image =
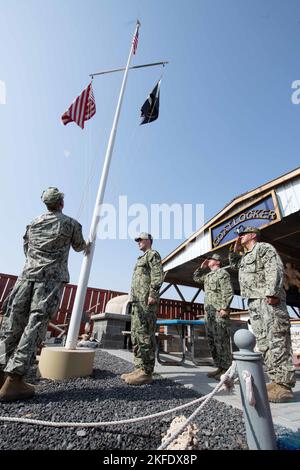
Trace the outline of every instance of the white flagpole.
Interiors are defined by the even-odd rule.
[[[92,243],[90,253],[84,256],[82,265],[72,314],[65,346],[66,349],[76,349],[86,293],[95,246],[97,230],[100,218],[100,213],[104,195],[108,175],[116,134],[117,126],[119,118],[121,106],[127,80],[128,71],[133,52],[133,40],[131,46],[121,87],[112,127],[107,148],[101,177],[92,219],[90,230],[89,239]],[[140,23],[138,20],[137,22],[133,39],[139,31]]]

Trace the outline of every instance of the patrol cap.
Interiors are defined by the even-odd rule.
[[[50,187],[44,191],[43,192],[41,196],[42,201],[46,204],[51,204],[57,202],[62,199],[64,199],[64,193],[60,192],[57,187]]]
[[[136,238],[135,239],[136,243],[137,242],[141,240],[149,240],[153,241],[153,238],[151,234],[144,232],[143,232]]]
[[[239,235],[245,234],[248,233],[254,233],[259,234],[261,233],[260,229],[256,227],[252,227],[250,226],[246,227],[242,225],[240,225],[236,230],[235,232]]]
[[[213,254],[207,257],[207,259],[212,259],[218,261],[222,262],[221,261],[221,256],[216,253]]]

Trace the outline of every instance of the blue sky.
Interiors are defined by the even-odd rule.
[[[117,205],[119,195],[127,195],[128,204],[139,203],[149,206],[154,203],[204,204],[206,221],[220,210],[234,197],[299,166],[300,106],[292,103],[292,82],[300,78],[299,56],[300,30],[300,3],[296,0],[151,0],[88,0],[84,2],[75,0],[0,0],[0,81],[5,82],[6,94],[5,104],[0,104],[0,135],[2,228],[0,232],[0,272],[18,274],[24,265],[22,238],[27,223],[45,210],[39,196],[47,186],[56,186],[65,193],[65,213],[79,219],[87,237],[106,148],[123,74],[114,74],[96,78],[93,85],[97,108],[96,114],[83,131],[73,123],[63,127],[59,117],[88,83],[91,72],[125,66],[136,19],[141,21],[139,45],[131,65],[167,60],[171,63],[164,69],[150,68],[130,72],[121,114],[112,162],[104,202]],[[125,291],[129,289],[132,270],[139,252],[135,243],[130,240],[98,240],[90,278],[89,286]],[[154,123],[138,127],[140,107],[162,74],[160,116]],[[72,283],[77,283],[82,259],[81,254],[71,253],[69,266]],[[184,240],[157,240],[155,247],[164,257]],[[86,205],[80,207],[83,195]]]

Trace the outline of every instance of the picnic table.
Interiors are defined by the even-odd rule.
[[[157,359],[160,364],[165,365],[181,365],[185,362],[186,356],[186,339],[190,340],[191,352],[190,358],[195,365],[200,365],[200,361],[195,358],[195,343],[196,339],[195,330],[195,326],[205,325],[205,321],[202,319],[197,320],[167,319],[159,319],[156,323],[157,327],[163,326],[167,326],[176,325],[178,328],[178,335],[173,335],[165,334],[160,332],[158,336],[159,339],[165,339],[166,341],[177,336],[179,340],[179,346],[180,358],[177,360],[162,359],[162,355],[167,353],[161,347],[160,341],[157,341]]]

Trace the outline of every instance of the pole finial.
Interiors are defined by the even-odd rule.
[[[248,330],[244,329],[240,329],[235,332],[234,337],[234,342],[239,349],[243,351],[249,351],[253,352],[256,342],[255,336]]]

